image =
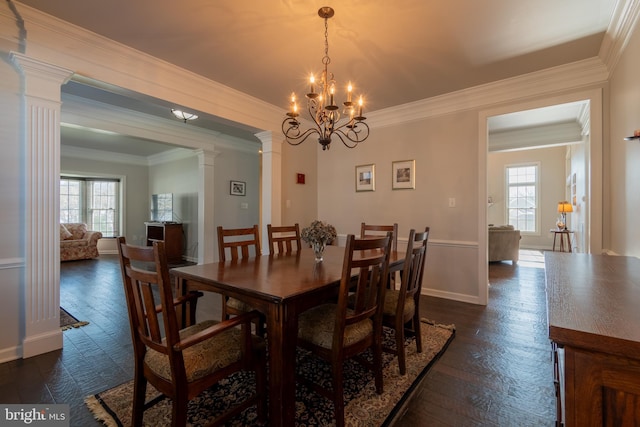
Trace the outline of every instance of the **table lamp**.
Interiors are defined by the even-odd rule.
[[[558,206],[557,211],[561,214],[562,220],[562,225],[558,224],[558,228],[563,228],[561,229],[567,230],[566,223],[566,213],[569,212],[573,212],[572,205],[567,201],[562,201],[558,203]]]

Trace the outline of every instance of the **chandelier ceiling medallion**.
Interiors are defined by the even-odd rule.
[[[324,150],[330,149],[332,135],[337,135],[346,147],[353,148],[359,143],[367,139],[369,135],[369,128],[363,115],[363,97],[360,96],[357,103],[352,100],[353,85],[349,82],[346,89],[347,99],[343,103],[342,114],[339,106],[335,103],[336,85],[333,73],[329,72],[328,67],[331,61],[328,52],[328,19],[334,15],[334,10],[330,7],[323,7],[318,10],[318,15],[325,20],[325,52],[322,62],[324,67],[321,73],[320,80],[316,85],[316,80],[313,74],[309,77],[310,92],[306,94],[307,102],[307,109],[314,126],[303,131],[299,119],[299,111],[295,93],[291,93],[291,103],[290,110],[282,123],[282,131],[288,143],[292,145],[298,145],[305,141],[311,134],[318,134],[318,141]]]

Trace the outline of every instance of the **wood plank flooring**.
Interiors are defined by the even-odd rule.
[[[533,252],[531,257],[523,253],[517,266],[506,263],[490,263],[490,302],[486,307],[424,296],[421,306],[422,316],[441,323],[455,323],[456,337],[446,352],[426,376],[397,426],[553,426],[555,421],[552,370],[546,320],[543,260],[541,254]],[[64,349],[27,359],[0,364],[0,403],[66,403],[71,406],[71,426],[100,426],[82,402],[84,397],[117,385],[132,378],[132,350],[129,327],[117,258],[113,255],[102,255],[98,260],[65,262],[61,266],[61,305],[78,319],[91,322],[88,326],[64,331]]]

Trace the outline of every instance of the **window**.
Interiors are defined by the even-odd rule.
[[[116,237],[120,232],[119,219],[119,201],[120,179],[85,178],[77,177],[61,177],[60,184],[60,223],[84,222],[90,230],[101,231],[104,237]]]
[[[538,221],[537,211],[538,211],[538,164],[525,165],[515,166],[506,168],[507,190],[507,212],[508,224],[512,225],[523,232],[527,232],[534,233],[538,231],[537,225]]]

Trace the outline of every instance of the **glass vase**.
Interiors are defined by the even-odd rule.
[[[325,246],[324,242],[314,242],[312,245],[313,250],[315,255],[315,261],[318,262],[322,262],[323,260],[323,254],[325,247]]]

